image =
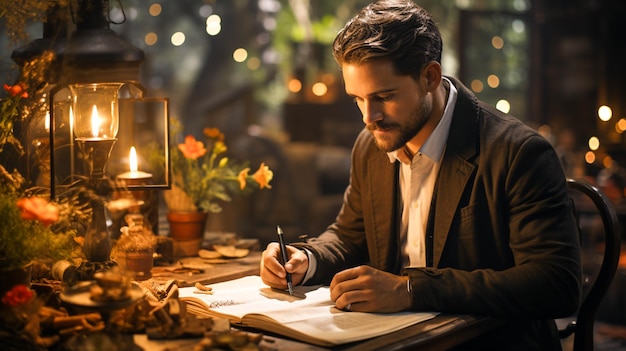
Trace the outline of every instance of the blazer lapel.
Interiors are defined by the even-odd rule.
[[[433,263],[434,267],[438,266],[454,215],[458,208],[459,201],[468,182],[475,169],[475,165],[471,161],[477,153],[476,147],[478,136],[478,111],[476,99],[459,81],[450,78],[457,89],[457,101],[445,152],[437,181],[434,208],[434,223],[429,223],[433,229]]]

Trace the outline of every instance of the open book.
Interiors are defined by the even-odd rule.
[[[221,283],[211,284],[212,294],[201,293],[194,287],[179,288],[179,298],[186,302],[189,312],[199,316],[228,318],[233,325],[251,327],[285,336],[304,342],[321,346],[332,346],[366,339],[386,334],[435,317],[437,313],[404,312],[384,314],[374,313],[346,312],[336,308],[330,298],[329,288],[325,286],[294,286],[294,296],[290,296],[288,293],[270,288],[264,284],[259,276],[249,276]]]

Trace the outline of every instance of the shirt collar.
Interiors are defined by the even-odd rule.
[[[417,152],[429,158],[435,162],[439,162],[442,158],[449,132],[457,96],[457,90],[448,78],[444,77],[442,78],[449,84],[449,93],[445,108],[441,119],[431,134]],[[408,156],[405,153],[405,148],[404,146],[396,150],[387,153],[391,164],[397,160],[404,163],[410,163]]]

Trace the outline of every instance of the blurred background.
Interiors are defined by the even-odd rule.
[[[260,238],[262,244],[274,236],[273,229],[278,222],[293,236],[320,233],[335,216],[348,178],[350,148],[355,137],[363,126],[358,110],[344,94],[340,74],[330,52],[330,45],[335,34],[354,13],[369,2],[364,0],[182,0],[172,1],[122,0],[110,2],[110,28],[146,54],[140,69],[140,81],[146,89],[146,96],[169,98],[169,115],[183,122],[185,133],[201,137],[203,127],[218,127],[224,132],[232,155],[248,159],[252,165],[264,160],[275,172],[274,191],[254,194],[227,204],[223,215],[210,219],[210,228]],[[620,0],[576,0],[542,1],[520,0],[421,0],[420,4],[431,12],[444,37],[443,73],[458,77],[483,100],[517,117],[538,130],[551,141],[559,153],[568,176],[583,177],[603,185],[618,181],[617,202],[623,197],[622,165],[626,165],[624,131],[626,127],[626,67],[625,27],[626,3]],[[0,57],[0,76],[10,83],[18,72],[10,54],[13,50],[6,36],[0,36],[4,54]],[[43,23],[33,23],[27,29],[33,39],[42,37]]]
[[[249,160],[252,166],[264,161],[274,172],[273,189],[238,198],[224,205],[224,212],[209,218],[208,231],[235,233],[242,237],[259,239],[262,246],[275,239],[275,225],[280,224],[291,242],[303,235],[316,235],[332,222],[339,209],[349,174],[351,145],[363,126],[359,111],[343,91],[340,72],[332,58],[330,46],[335,34],[354,13],[370,1],[364,0],[110,0],[110,28],[146,54],[140,69],[140,79],[148,97],[166,97],[169,101],[169,115],[183,123],[185,133],[201,138],[204,127],[216,127],[224,132],[231,156]],[[626,163],[626,65],[625,25],[626,2],[621,0],[419,0],[419,4],[431,12],[442,33],[444,41],[443,66],[444,74],[456,76],[476,93],[477,97],[505,112],[510,113],[541,132],[556,148],[568,176],[584,178],[601,187],[614,201],[624,223],[624,170]],[[0,36],[0,77],[6,82],[16,81],[17,68],[10,55],[14,48],[5,34]],[[624,308],[625,274],[622,268],[616,279],[622,290],[615,293],[613,305]],[[33,23],[26,28],[33,39],[42,37],[43,23]],[[167,234],[167,221],[160,221],[158,233]],[[606,312],[609,317],[626,324],[623,315],[615,317]]]
[[[214,228],[263,236],[264,220],[271,228],[278,222],[295,228],[288,233],[317,234],[334,218],[349,171],[349,153],[353,140],[363,126],[357,109],[344,94],[340,74],[330,52],[330,45],[335,34],[356,11],[369,2],[365,0],[186,0],[168,1],[123,0],[110,2],[110,28],[146,54],[140,69],[140,79],[148,96],[169,98],[170,116],[182,120],[185,133],[201,137],[203,127],[218,127],[224,132],[233,152],[250,159],[252,164],[264,159],[275,171],[275,191],[232,203],[249,216],[250,221],[238,221],[222,216]],[[626,33],[622,20],[626,14],[626,2],[618,0],[533,1],[529,0],[425,0],[418,2],[431,12],[444,37],[443,73],[458,77],[483,100],[515,116],[541,131],[560,152],[567,175],[595,180],[620,173],[626,161],[623,132],[626,128],[624,93],[626,84],[626,47],[622,43]],[[9,81],[17,74],[8,39],[2,36],[1,76]],[[32,38],[41,38],[43,24],[36,23],[27,28]]]

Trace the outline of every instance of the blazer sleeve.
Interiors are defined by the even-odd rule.
[[[351,167],[349,184],[344,193],[343,204],[334,222],[321,234],[317,237],[309,239],[306,244],[293,245],[302,248],[307,248],[314,256],[317,262],[316,271],[306,284],[329,284],[333,276],[338,272],[344,269],[368,263],[369,259],[363,204],[363,174],[366,170],[369,157],[372,152],[376,152],[368,131],[364,129],[355,142],[351,156]]]

